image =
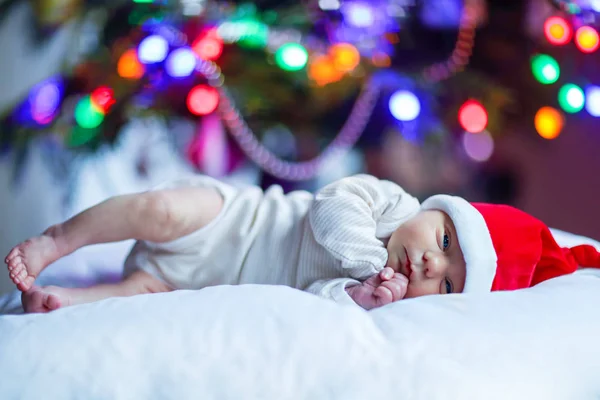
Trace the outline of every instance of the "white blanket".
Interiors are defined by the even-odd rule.
[[[0,399],[374,399],[378,396],[393,399],[597,399],[600,395],[600,273],[585,269],[573,275],[557,278],[527,290],[481,295],[445,295],[406,300],[369,312],[329,302],[290,288],[252,285],[214,287],[195,292],[187,291],[114,299],[60,310],[46,315],[0,316]]]

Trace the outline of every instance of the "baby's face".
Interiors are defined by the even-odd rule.
[[[407,291],[405,298],[434,294],[459,293],[463,291],[466,274],[466,265],[461,251],[453,222],[446,213],[436,210],[428,210],[420,212],[414,217],[400,226],[392,235],[387,243],[388,257],[387,266],[405,275],[409,280]]]

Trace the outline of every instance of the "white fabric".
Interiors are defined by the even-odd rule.
[[[445,195],[435,195],[423,201],[422,208],[426,210],[433,209],[444,211],[450,217],[454,224],[462,252],[465,260],[467,273],[463,293],[477,292],[481,293],[490,292],[496,272],[497,264],[497,257],[492,239],[486,222],[481,213],[467,201],[461,197]]]
[[[184,291],[117,299],[67,308],[46,315],[0,316],[0,399],[23,399],[237,399],[352,399],[390,398],[420,400],[454,399],[519,400],[596,400],[600,395],[600,307],[600,271],[587,269],[521,291],[433,296],[405,300],[368,312],[355,307],[347,307],[286,287],[249,285],[213,287],[194,292]],[[568,236],[571,246],[578,239]]]
[[[200,230],[172,242],[157,244],[138,242],[126,262],[125,274],[129,274],[136,269],[142,269],[177,289],[197,289],[218,284],[277,284],[303,289],[330,299],[345,302],[352,301],[343,289],[348,285],[358,283],[357,279],[365,279],[383,269],[387,262],[387,252],[383,243],[399,225],[419,211],[419,202],[394,183],[366,175],[356,175],[330,184],[314,195],[305,191],[295,191],[285,195],[280,186],[272,186],[265,193],[259,187],[236,188],[205,176],[197,176],[168,183],[157,188],[167,188],[193,185],[217,188],[224,198],[224,207],[215,220]]]

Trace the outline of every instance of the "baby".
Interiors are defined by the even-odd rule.
[[[470,203],[458,196],[434,195],[421,204],[396,184],[367,175],[357,175],[336,181],[313,194],[301,190],[285,194],[279,186],[273,186],[264,192],[258,187],[238,189],[208,177],[200,176],[165,184],[153,191],[111,198],[20,244],[11,250],[5,260],[12,280],[23,293],[22,299],[25,312],[48,312],[62,307],[115,297],[228,284],[264,284],[287,285],[342,303],[358,305],[368,310],[405,298],[427,295],[526,288],[547,279],[576,270],[578,265],[600,266],[600,256],[591,245],[561,250],[543,223],[513,207]],[[87,288],[36,287],[34,282],[39,273],[49,264],[83,246],[128,239],[138,240],[125,261],[124,278],[120,283],[98,285]]]

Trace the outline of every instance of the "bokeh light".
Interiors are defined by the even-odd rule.
[[[460,108],[458,112],[458,119],[460,124],[465,131],[472,133],[477,133],[481,132],[486,128],[488,121],[488,113],[481,103],[472,99],[465,102]]]
[[[283,69],[289,71],[296,71],[305,67],[308,60],[308,54],[306,49],[301,45],[297,43],[287,43],[278,48],[275,54],[275,59],[278,66]]]
[[[538,54],[533,57],[531,62],[532,72],[534,76],[540,83],[545,84],[550,84],[555,83],[559,79],[560,73],[560,69],[559,65],[555,59],[548,55],[544,54]]]
[[[544,24],[544,32],[545,36],[549,43],[556,45],[565,45],[571,40],[572,36],[572,29],[568,22],[563,18],[554,16],[547,19]]]
[[[28,99],[30,107],[31,117],[35,122],[41,125],[49,124],[55,117],[62,100],[62,86],[58,79],[49,79],[35,86],[31,91]]]
[[[464,132],[462,138],[463,147],[467,155],[473,160],[479,162],[487,161],[493,153],[494,149],[494,142],[492,137],[489,132],[484,130],[480,133],[476,133]]]
[[[371,60],[374,66],[381,68],[387,68],[391,66],[391,60],[389,55],[383,52],[376,52],[376,53],[372,55]]]
[[[200,58],[204,60],[211,61],[217,60],[221,55],[223,51],[223,41],[218,34],[216,29],[212,29],[205,34],[200,36],[196,39],[192,45],[192,49],[198,56]]]
[[[332,60],[327,56],[321,55],[314,58],[311,62],[308,69],[308,75],[317,85],[322,86],[326,85],[330,83],[335,82],[339,80],[343,77],[343,72],[337,69],[334,64]]]
[[[190,76],[196,68],[197,61],[196,54],[189,48],[184,47],[177,49],[170,53],[166,61],[165,66],[166,71],[171,77],[178,78],[182,78]]]
[[[417,118],[420,112],[421,108],[420,102],[416,95],[409,91],[405,90],[399,90],[392,95],[389,101],[389,108],[392,115],[399,121],[411,121]]]
[[[114,93],[113,89],[106,86],[102,86],[95,89],[90,95],[91,104],[104,114],[106,114],[110,109],[115,102]]]
[[[140,63],[135,49],[129,49],[122,54],[118,61],[117,67],[117,71],[119,75],[123,78],[130,79],[138,79],[142,77],[145,73],[145,69],[144,65]]]
[[[585,93],[586,98],[585,101],[585,107],[588,112],[591,116],[598,117],[600,116],[600,86],[590,85],[592,86],[587,87]]]
[[[593,28],[589,26],[583,26],[577,29],[575,37],[575,43],[579,50],[585,53],[591,53],[598,49],[600,39],[597,31]]]
[[[358,50],[352,44],[346,43],[338,43],[331,46],[329,53],[333,59],[336,68],[342,71],[347,72],[354,70],[360,62],[360,54]]]
[[[201,116],[209,114],[216,110],[219,102],[219,95],[218,90],[208,85],[202,84],[196,86],[191,89],[187,97],[187,107],[192,114]]]
[[[558,100],[559,104],[564,111],[570,113],[576,113],[582,110],[584,106],[585,102],[585,98],[583,90],[578,86],[574,84],[569,83],[561,87],[558,94]]]
[[[75,119],[77,123],[80,127],[88,129],[92,129],[97,127],[103,122],[104,118],[104,113],[97,107],[92,103],[90,95],[86,95],[80,99],[75,108]]]
[[[546,106],[539,109],[536,114],[534,120],[535,129],[542,138],[549,139],[554,139],[561,133],[564,123],[564,117],[559,111],[552,107]]]
[[[347,23],[356,27],[363,28],[369,27],[373,25],[375,21],[374,10],[369,4],[365,3],[349,1],[342,5],[342,12],[344,16]]]
[[[139,61],[146,64],[158,63],[164,61],[167,56],[168,51],[169,47],[168,43],[166,39],[159,35],[150,35],[141,41],[138,47],[138,53]]]

